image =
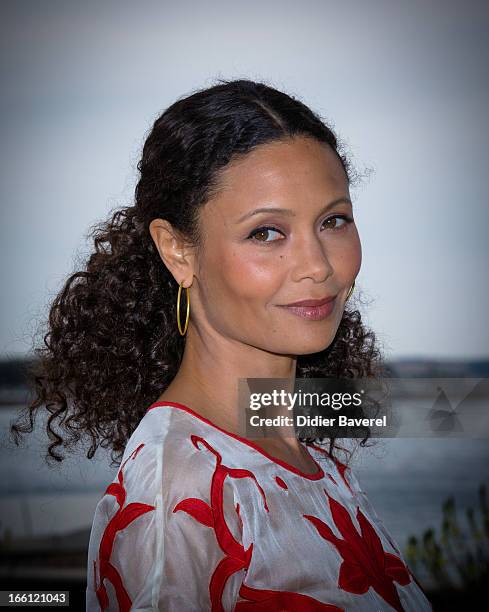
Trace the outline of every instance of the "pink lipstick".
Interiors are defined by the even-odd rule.
[[[317,299],[307,299],[279,306],[286,309],[293,314],[311,320],[321,320],[329,316],[334,310],[336,296],[326,296],[328,297]]]

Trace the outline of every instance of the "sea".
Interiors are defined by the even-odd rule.
[[[421,538],[427,529],[441,530],[442,506],[446,498],[453,497],[459,521],[463,527],[466,509],[472,507],[478,516],[478,492],[481,485],[489,485],[489,438],[439,438],[427,437],[423,438],[390,438],[370,440],[371,447],[357,449],[353,457],[352,468],[375,510],[403,550],[410,536]],[[62,451],[67,457],[60,463],[46,464],[45,455],[49,440],[40,426],[27,436],[25,443],[17,448],[9,438],[9,425],[17,413],[19,406],[1,406],[0,411],[0,539],[61,535],[90,528],[95,506],[116,474],[118,467],[111,467],[109,452],[99,449],[92,460],[86,458],[86,449],[80,448],[76,451]]]

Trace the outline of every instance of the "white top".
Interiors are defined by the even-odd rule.
[[[377,612],[390,610],[419,612],[432,609],[401,554],[398,547],[368,501],[352,471],[317,445],[302,443],[318,467],[314,474],[305,473],[269,454],[249,440],[226,431],[182,404],[170,402],[157,402],[149,407],[128,442],[117,474],[96,506],[88,549],[86,604],[88,612],[101,610],[118,611],[214,612],[279,611]]]

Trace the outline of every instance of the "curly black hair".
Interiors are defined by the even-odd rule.
[[[149,406],[162,394],[177,373],[182,359],[185,339],[179,333],[175,324],[178,285],[162,261],[150,235],[149,224],[155,218],[166,219],[195,245],[200,243],[198,211],[214,193],[219,173],[229,162],[263,144],[294,136],[307,136],[329,145],[341,161],[350,185],[356,176],[338,138],[322,119],[296,98],[265,84],[248,80],[230,80],[198,91],[176,101],[155,120],[143,147],[142,156],[137,166],[140,176],[136,187],[134,205],[112,211],[108,219],[92,227],[89,236],[93,238],[94,248],[82,270],[71,274],[50,306],[48,326],[28,373],[32,397],[10,429],[14,441],[18,446],[22,434],[32,432],[35,417],[41,407],[45,407],[47,434],[51,440],[45,459],[61,461],[65,458],[55,450],[64,444],[68,450],[86,436],[91,443],[86,456],[91,459],[99,446],[111,449],[112,465],[119,465],[127,441]],[[296,377],[373,378],[383,374],[383,363],[374,332],[365,328],[358,310],[351,309],[348,302],[336,335],[329,348],[315,354],[298,356]]]

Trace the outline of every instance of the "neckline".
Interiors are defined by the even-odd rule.
[[[164,406],[174,407],[183,411],[202,421],[230,437],[253,449],[274,463],[279,465],[285,469],[308,480],[319,480],[323,478],[325,474],[321,466],[311,454],[309,443],[305,443],[299,440],[299,441],[305,448],[308,454],[317,467],[317,471],[312,474],[306,473],[285,461],[273,456],[253,442],[237,434],[230,432],[214,423],[191,408],[179,402],[163,401],[159,401],[150,405],[146,412],[158,407],[166,407]]]

